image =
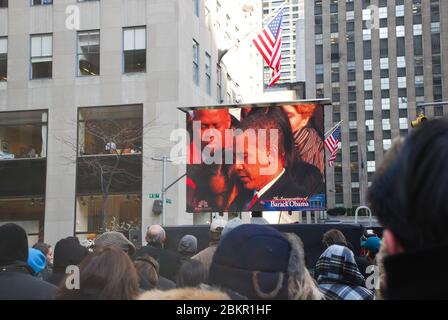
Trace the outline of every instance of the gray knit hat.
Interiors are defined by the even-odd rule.
[[[185,235],[180,241],[178,247],[178,252],[180,253],[193,254],[197,253],[197,239],[195,236],[191,235]]]
[[[133,255],[136,249],[133,243],[126,238],[122,233],[114,231],[110,231],[112,232],[107,232],[100,235],[95,239],[95,246],[98,247],[108,247],[113,246],[121,248],[123,250],[131,256]]]

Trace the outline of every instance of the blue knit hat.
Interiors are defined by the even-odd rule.
[[[291,247],[289,241],[278,231],[270,227],[259,225],[248,224],[239,226],[231,231],[223,238],[216,251],[210,270],[210,282],[215,285],[234,291],[245,296],[250,299],[288,299],[288,270]]]
[[[29,249],[28,260],[28,265],[32,268],[36,275],[37,274],[39,273],[46,268],[46,258],[44,254],[40,251],[36,249],[31,248]]]

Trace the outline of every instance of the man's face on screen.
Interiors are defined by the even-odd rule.
[[[250,139],[246,130],[244,133],[236,137],[236,144],[242,146],[236,148],[235,170],[238,178],[243,185],[245,189],[252,190],[259,190],[269,183],[278,172],[278,167],[279,163],[278,158],[270,149],[268,143],[257,143],[258,139]],[[266,170],[274,164],[275,164],[275,173],[271,170]],[[266,174],[266,172],[271,172],[271,174]]]
[[[194,116],[194,121],[200,122],[201,127],[200,131],[200,135],[203,147],[207,145],[216,147],[220,146],[224,149],[226,147],[225,142],[225,130],[230,128],[231,124],[231,119],[230,114],[228,109],[218,109],[214,110],[201,110],[195,111]],[[215,135],[213,132],[220,133]],[[205,141],[204,137],[208,136]]]

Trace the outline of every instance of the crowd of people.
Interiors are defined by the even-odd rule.
[[[165,247],[167,235],[162,226],[154,225],[147,228],[146,245],[138,250],[121,232],[107,232],[97,237],[93,247],[85,248],[75,236],[60,240],[54,248],[41,242],[29,249],[26,232],[19,225],[11,224],[0,226],[0,299],[119,300],[247,300],[356,300],[448,298],[446,290],[448,279],[445,267],[448,245],[448,205],[443,196],[448,187],[448,166],[445,155],[448,151],[448,120],[433,120],[423,124],[405,140],[399,140],[386,156],[369,190],[368,197],[372,209],[385,229],[380,236],[368,230],[360,240],[361,252],[357,252],[342,232],[336,229],[326,232],[322,237],[324,249],[313,268],[307,268],[306,251],[300,237],[295,234],[282,233],[258,220],[246,225],[238,218],[228,221],[217,219],[210,225],[210,242],[208,247],[198,253],[198,239],[192,235],[185,235],[179,242],[176,253]],[[73,279],[66,269],[74,266],[79,267],[79,286],[72,288]]]

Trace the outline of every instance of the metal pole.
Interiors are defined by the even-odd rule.
[[[166,226],[166,214],[165,210],[166,198],[166,187],[167,181],[166,183],[167,165],[167,160],[168,160],[166,156],[163,156],[163,163],[162,182],[162,225],[165,226]]]

